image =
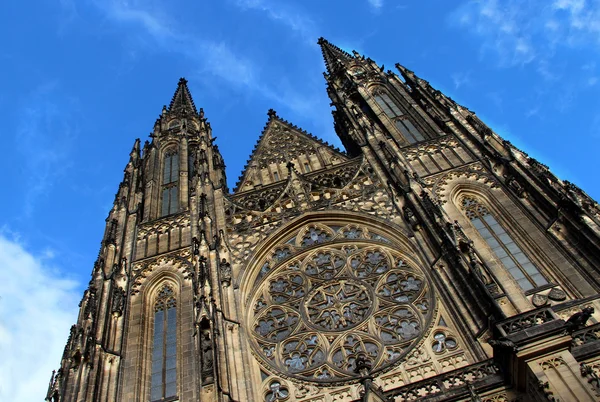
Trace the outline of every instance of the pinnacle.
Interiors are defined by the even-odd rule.
[[[177,88],[169,105],[168,111],[174,111],[180,109],[187,109],[195,114],[197,111],[187,84],[189,82],[183,77],[179,79]]]
[[[331,43],[322,37],[320,37],[317,43],[321,46],[322,53],[326,64],[327,72],[331,74],[335,70],[341,65],[345,64],[355,58],[352,55]]]

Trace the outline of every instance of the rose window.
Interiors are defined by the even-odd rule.
[[[356,378],[355,363],[358,356],[368,358],[374,373],[389,368],[401,360],[422,337],[431,320],[432,301],[429,283],[423,272],[393,249],[388,241],[379,243],[355,226],[339,230],[343,243],[332,242],[336,235],[315,229],[301,232],[295,244],[288,242],[285,258],[280,257],[281,246],[273,248],[270,261],[262,261],[260,267],[269,262],[268,273],[257,276],[253,294],[250,299],[249,326],[252,333],[252,345],[260,360],[276,372],[304,380],[320,382],[334,382]],[[452,346],[446,341],[446,347]]]
[[[308,322],[318,329],[328,331],[344,330],[356,326],[366,319],[367,313],[371,306],[371,299],[368,290],[359,283],[346,279],[327,282],[319,286],[313,290],[306,300],[305,306],[307,314]]]

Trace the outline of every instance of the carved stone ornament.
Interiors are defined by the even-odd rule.
[[[430,324],[433,301],[428,281],[422,271],[386,244],[370,244],[355,239],[365,233],[365,229],[348,227],[344,232],[347,243],[329,243],[330,234],[316,229],[304,231],[300,241],[313,247],[301,249],[294,255],[278,255],[284,248],[275,245],[273,264],[264,268],[255,279],[255,289],[250,300],[249,328],[252,333],[252,345],[261,361],[277,372],[303,380],[332,383],[360,377],[355,368],[360,357],[369,361],[372,373],[381,371],[397,363],[411,351]]]
[[[220,279],[223,286],[230,286],[232,277],[232,271],[231,264],[224,259],[222,259],[219,265],[220,275]]]
[[[573,331],[584,328],[586,326],[587,322],[594,312],[594,307],[585,307],[579,312],[572,315],[567,321],[565,325],[569,331]]]
[[[111,312],[113,316],[118,317],[122,315],[124,307],[126,294],[125,290],[121,287],[119,287],[114,290],[111,307]]]
[[[566,299],[567,297],[566,292],[559,288],[554,288],[548,293],[548,297],[550,300],[557,301],[562,301]]]
[[[532,298],[532,302],[534,306],[539,307],[543,306],[548,303],[548,296],[540,294],[534,294]]]

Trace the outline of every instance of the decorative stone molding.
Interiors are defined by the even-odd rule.
[[[159,234],[166,233],[173,229],[188,227],[190,224],[190,213],[184,212],[179,214],[166,217],[142,224],[138,227],[137,236],[138,240],[144,239],[153,234]]]
[[[482,362],[465,367],[421,381],[396,389],[386,392],[385,395],[389,398],[399,402],[419,400],[425,398],[444,394],[457,389],[464,389],[465,393],[467,392],[467,385],[472,384],[476,387],[478,381],[484,380],[493,382],[500,386],[503,382],[502,378],[499,374],[499,370],[492,360],[487,360]]]
[[[142,261],[133,264],[132,273],[132,284],[130,292],[131,295],[137,295],[140,291],[140,287],[143,283],[152,273],[155,269],[161,266],[171,266],[176,270],[189,275],[185,275],[186,278],[190,278],[189,273],[192,272],[191,255],[191,250],[188,248],[166,254],[162,254],[160,257],[152,258]]]
[[[496,325],[501,332],[502,336],[507,336],[523,330],[549,322],[558,319],[558,318],[550,308],[543,308],[534,310],[503,321]]]
[[[471,181],[476,182],[491,188],[495,188],[499,186],[499,184],[496,178],[484,168],[481,162],[476,162],[440,175],[437,175],[426,179],[425,182],[433,187],[433,191],[440,203],[443,204],[447,202],[449,194],[448,192],[450,183],[459,178],[465,178]]]

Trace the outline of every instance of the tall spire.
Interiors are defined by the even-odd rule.
[[[187,85],[187,80],[184,78],[180,78],[177,89],[174,94],[170,104],[168,108],[168,111],[172,112],[183,109],[186,109],[193,112],[193,113],[197,113],[197,111],[190,92]]]
[[[336,46],[331,43],[322,37],[318,39],[318,43],[321,47],[322,52],[325,62],[327,70],[329,74],[333,73],[338,67],[345,64],[355,58],[347,52]]]

